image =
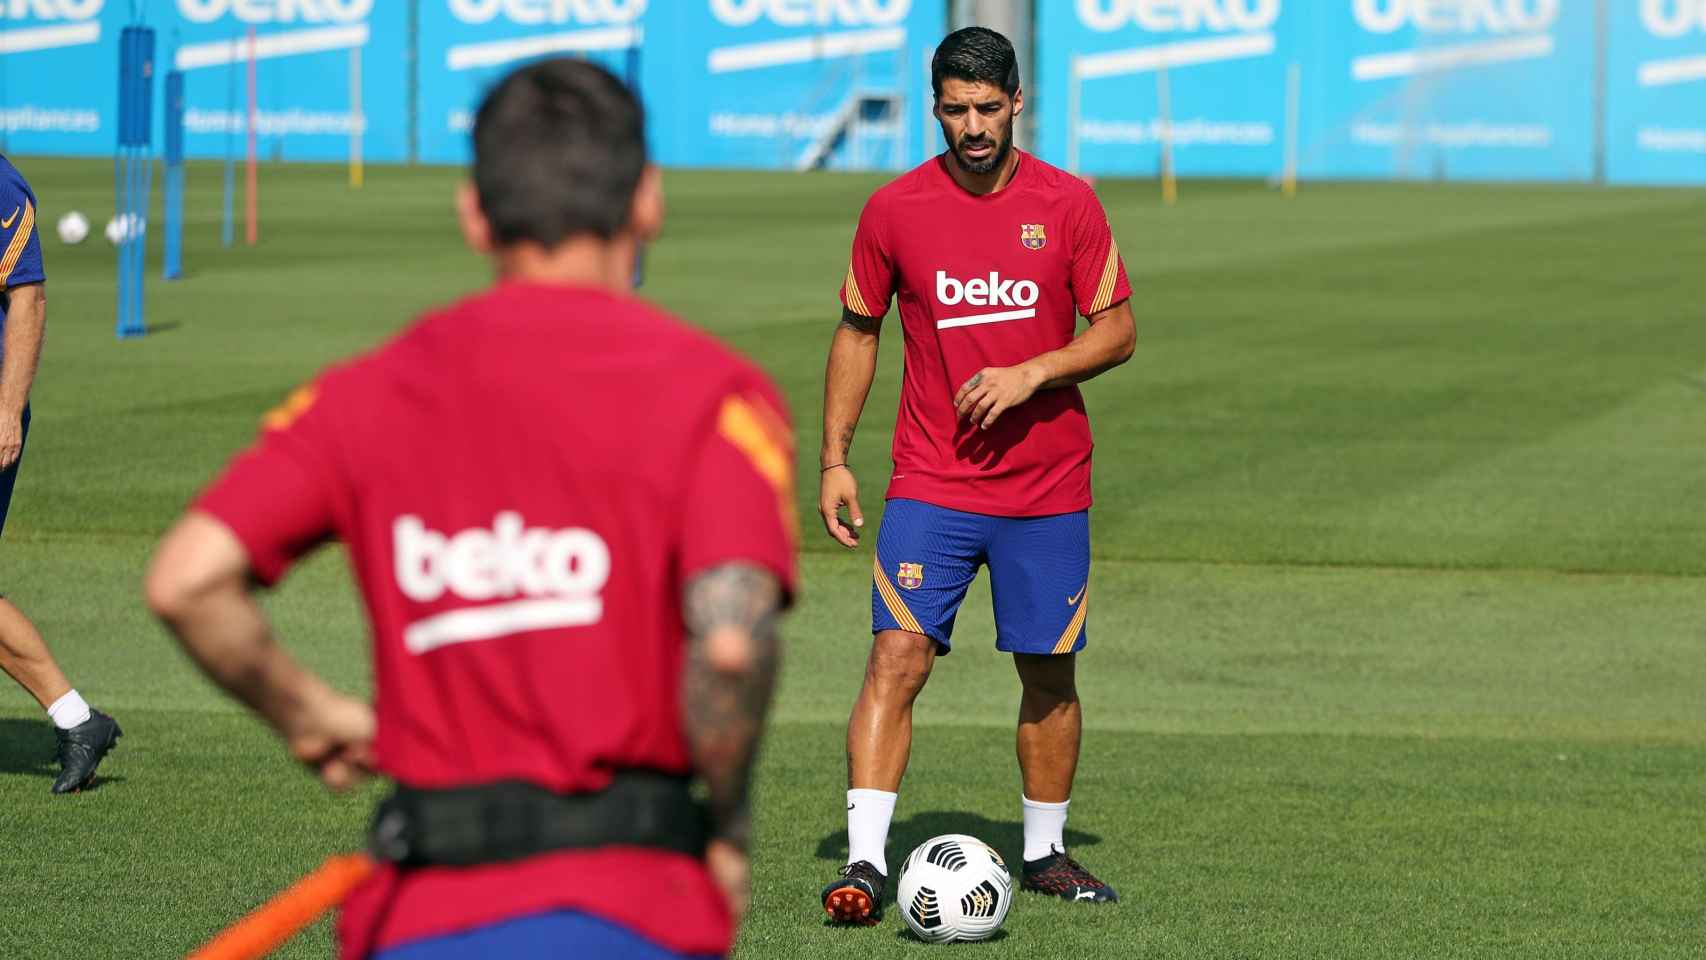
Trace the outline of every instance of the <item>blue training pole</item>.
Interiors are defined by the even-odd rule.
[[[184,74],[174,68],[167,73],[165,83],[165,114],[164,137],[165,170],[164,189],[164,250],[162,273],[163,279],[172,280],[182,277],[182,249],[184,182],[183,121],[184,113]]]
[[[154,72],[154,31],[136,22],[120,31],[119,123],[115,173],[115,208],[120,228],[118,240],[118,314],[115,332],[120,339],[139,336],[145,332],[143,291],[146,243],[146,224],[152,181],[151,132],[152,81]]]

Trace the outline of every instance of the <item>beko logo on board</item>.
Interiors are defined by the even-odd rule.
[[[1077,7],[1080,22],[1090,29],[1109,33],[1132,25],[1149,32],[1230,31],[1254,31],[1267,29],[1276,22],[1281,12],[1281,0],[1078,0]]]
[[[511,22],[524,25],[565,24],[574,23],[593,25],[626,24],[637,20],[647,9],[647,0],[448,0],[449,11],[459,22],[470,24],[485,24],[501,17]]]
[[[746,27],[764,18],[782,27],[882,26],[895,24],[904,20],[911,9],[911,0],[710,0],[710,11],[718,21],[728,26]]]
[[[1384,34],[1411,27],[1424,33],[1509,33],[1538,31],[1550,28],[1558,20],[1560,0],[1353,0],[1353,13],[1358,25],[1368,32]]]
[[[242,22],[256,24],[281,23],[325,23],[346,24],[362,21],[371,14],[375,0],[178,0],[178,9],[184,18],[194,23],[210,23],[229,15]]]

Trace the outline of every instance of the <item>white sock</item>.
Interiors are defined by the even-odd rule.
[[[1022,809],[1024,840],[1023,860],[1034,861],[1065,850],[1063,835],[1067,819],[1070,800],[1057,803],[1042,803],[1030,800],[1022,795]]]
[[[55,726],[60,729],[70,729],[90,720],[91,713],[88,704],[76,690],[72,689],[52,703],[46,710]]]
[[[884,852],[897,798],[897,793],[870,789],[849,789],[847,793],[849,850],[848,863],[867,860],[886,876],[889,872]]]

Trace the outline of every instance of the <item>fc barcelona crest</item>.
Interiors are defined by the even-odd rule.
[[[923,565],[914,563],[900,563],[897,574],[897,581],[900,587],[911,590],[918,588],[923,584]]]
[[[1046,244],[1046,237],[1043,224],[1021,224],[1021,244],[1029,250],[1041,250]]]

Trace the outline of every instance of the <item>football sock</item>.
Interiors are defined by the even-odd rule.
[[[1063,836],[1070,800],[1057,803],[1039,803],[1022,795],[1022,808],[1024,843],[1023,860],[1034,861],[1065,850]]]
[[[89,706],[76,690],[72,689],[52,703],[47,709],[48,714],[56,727],[60,729],[71,729],[89,720],[91,715]]]
[[[848,862],[868,861],[887,877],[889,873],[884,852],[897,797],[897,793],[871,789],[849,789],[847,793],[847,814],[849,845]]]

